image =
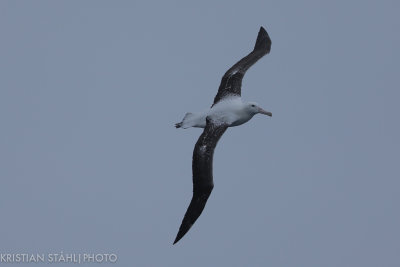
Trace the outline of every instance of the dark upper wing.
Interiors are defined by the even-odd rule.
[[[270,52],[271,46],[271,40],[268,34],[262,26],[259,31],[254,49],[250,54],[243,58],[228,70],[224,75],[221,82],[217,95],[215,96],[213,105],[219,101],[223,98],[230,95],[241,95],[241,88],[242,80],[247,70],[254,64],[262,57],[266,54]]]
[[[226,130],[227,126],[213,123],[208,117],[207,120],[206,127],[196,143],[193,153],[192,169],[193,173],[193,196],[189,206],[185,214],[175,240],[174,244],[178,242],[190,229],[202,212],[209,196],[213,188],[213,158],[214,150],[220,138]]]

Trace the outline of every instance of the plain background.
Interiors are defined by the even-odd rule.
[[[42,1],[4,1],[0,2],[0,208],[0,253],[117,253],[116,266],[400,266],[400,184],[399,125],[400,75],[400,5],[398,1]],[[266,28],[272,39],[272,52],[251,68],[244,78],[242,96],[273,112],[273,117],[257,116],[243,126],[229,129],[218,144],[214,160],[215,188],[202,215],[186,236],[176,246],[172,244],[191,197],[191,155],[201,129],[180,130],[173,127],[187,111],[199,111],[210,106],[224,71],[252,50],[260,25]]]

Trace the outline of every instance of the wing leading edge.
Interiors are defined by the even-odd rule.
[[[226,72],[222,78],[217,94],[214,99],[213,105],[215,104],[225,97],[232,95],[241,96],[241,90],[242,80],[247,70],[261,58],[270,52],[272,43],[270,38],[266,30],[262,26],[260,28],[255,45],[253,51],[239,61],[234,65]]]

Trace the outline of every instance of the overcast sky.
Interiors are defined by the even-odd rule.
[[[177,1],[9,1],[0,1],[0,211],[0,253],[115,253],[119,260],[110,266],[333,266],[400,266],[400,169],[400,105],[399,1]],[[256,116],[244,126],[228,129],[217,146],[214,159],[214,190],[202,215],[185,237],[176,246],[172,244],[192,195],[191,166],[192,149],[202,129],[176,129],[172,126],[189,111],[199,111],[211,105],[224,72],[252,49],[260,26],[265,26],[272,40],[272,51],[248,71],[243,81],[242,97],[272,111],[274,117]]]

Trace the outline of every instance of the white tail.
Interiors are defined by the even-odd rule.
[[[182,128],[184,129],[192,127],[199,127],[204,128],[206,123],[205,117],[203,114],[189,113],[191,112],[187,113],[186,113],[181,123],[176,123],[175,126],[177,128]]]

